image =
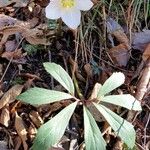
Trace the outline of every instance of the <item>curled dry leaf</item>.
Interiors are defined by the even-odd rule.
[[[20,33],[23,37],[24,38],[31,44],[37,45],[38,44],[49,45],[50,43],[46,40],[48,39],[42,37],[46,37],[44,35],[43,30],[39,29],[38,25],[36,28],[35,25],[37,24],[38,20],[37,18],[33,18],[32,20],[24,22],[25,21],[20,21],[11,17],[4,15],[0,15],[0,34],[3,34],[3,36],[0,43],[1,43],[1,45],[5,43],[10,35],[16,34]]]
[[[6,108],[3,108],[0,116],[0,123],[6,126],[7,128],[9,125],[10,117],[10,113],[8,109],[8,107],[4,107]]]
[[[21,146],[21,144],[22,142],[20,137],[18,135],[14,140],[14,147],[15,145],[14,150],[19,150]]]
[[[37,127],[39,128],[44,122],[42,118],[40,117],[39,113],[35,111],[31,111],[29,115],[29,117],[30,117],[32,121],[36,126]]]
[[[14,7],[26,7],[29,2],[28,0],[0,0],[0,8],[5,7],[13,3],[14,3]]]
[[[87,75],[87,77],[92,78],[93,77],[93,73],[91,65],[88,63],[85,65],[84,64],[84,69]]]
[[[11,58],[16,59],[20,59],[24,57],[25,57],[26,53],[22,53],[22,50],[21,49],[17,49],[14,51],[6,51],[3,53],[2,53],[1,57],[3,58],[7,58],[5,59],[10,60]]]
[[[112,47],[109,51],[109,53],[112,58],[112,59],[114,62],[119,64],[119,66],[126,66],[127,63],[129,59],[129,54],[128,54],[131,47],[130,48],[129,40],[125,33],[124,32],[123,28],[114,20],[112,18],[108,18],[106,23],[107,25],[107,31],[109,35],[109,40],[111,41],[113,48]],[[116,46],[114,44],[113,38],[114,36],[119,43],[120,41],[120,44]]]
[[[26,142],[27,138],[27,132],[22,119],[20,116],[19,117],[16,111],[15,114],[15,127],[18,134],[21,139],[23,144],[24,150],[28,150],[28,146]]]
[[[47,45],[51,44],[49,42],[48,43],[46,38],[42,38],[42,35],[45,33],[41,32],[43,31],[37,28],[31,29],[29,29],[25,27],[16,25],[17,26],[11,26],[5,27],[1,29],[0,28],[0,33],[4,34],[3,35],[1,42],[1,44],[4,44],[7,40],[10,35],[17,34],[18,32],[22,34],[22,36],[31,44],[36,45],[40,44]]]
[[[16,97],[20,94],[24,86],[22,85],[15,85],[7,91],[2,97],[0,101],[0,109],[4,107],[6,104],[11,103],[14,101],[15,101]]]
[[[17,21],[18,20],[9,16],[3,15],[5,14],[0,14],[0,28],[7,26],[14,25]]]
[[[109,50],[109,53],[114,62],[117,62],[119,66],[126,66],[129,59],[128,47],[124,44],[119,44],[119,45],[114,47]]]
[[[134,49],[138,49],[139,50],[144,51],[146,47],[150,42],[150,30],[144,30],[141,32],[132,33],[132,46]]]
[[[9,51],[13,51],[17,48],[17,44],[15,40],[8,40],[5,44],[5,51],[9,52],[7,51],[11,52]]]
[[[37,130],[35,126],[33,126],[35,125],[31,123],[30,127],[28,129],[28,135],[29,135],[31,140],[33,140],[35,137],[37,133]]]
[[[150,59],[150,42],[146,47],[145,49],[142,57],[145,62],[149,57]]]

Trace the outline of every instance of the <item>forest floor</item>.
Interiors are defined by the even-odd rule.
[[[122,72],[125,76],[125,83],[113,92],[118,94],[125,93],[133,95],[142,105],[142,112],[133,112],[126,109],[115,107],[114,111],[119,115],[132,123],[136,131],[136,147],[133,149],[142,150],[150,150],[150,29],[150,2],[141,0],[94,0],[94,6],[90,11],[82,13],[82,19],[80,27],[76,30],[71,30],[60,20],[48,20],[45,16],[45,8],[49,2],[48,0],[2,0],[0,3],[0,150],[14,149],[17,150],[28,150],[32,145],[38,129],[42,124],[58,113],[62,109],[69,103],[58,102],[37,107],[16,100],[16,96],[32,87],[39,87],[63,91],[64,90],[45,70],[43,66],[43,62],[54,62],[62,66],[68,72],[70,76],[75,75],[79,87],[85,99],[89,97],[96,82],[103,84],[110,75],[114,72]],[[72,135],[76,134],[76,140],[75,144],[78,149],[83,149],[83,125],[82,112],[79,106],[75,112],[72,121],[77,131],[68,130],[63,140],[59,146],[55,148],[60,150],[72,148],[70,144]],[[104,120],[100,120],[98,124],[103,133],[108,145],[107,150],[123,150],[127,149],[117,136],[113,135],[113,131],[109,132],[105,132],[108,126]]]

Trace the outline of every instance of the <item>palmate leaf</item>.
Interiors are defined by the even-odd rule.
[[[46,104],[62,100],[66,99],[70,99],[74,97],[73,96],[67,93],[51,90],[46,89],[42,88],[40,88],[34,87],[36,88],[32,88],[21,94],[16,98],[19,100],[33,105],[37,105]]]
[[[142,110],[140,102],[135,99],[132,95],[128,94],[125,94],[121,95],[117,95],[103,96],[105,97],[101,98],[101,101],[113,104],[120,106],[121,106],[130,110],[137,110],[135,111],[140,110]]]
[[[120,72],[115,72],[117,73],[114,73],[107,79],[98,92],[97,98],[101,99],[101,97],[107,94],[118,87],[124,83],[125,79],[125,78],[124,74]]]
[[[126,143],[129,148],[133,148],[135,144],[135,139],[136,135],[133,125],[122,118],[104,106],[99,104],[93,103],[95,106],[100,112],[110,125],[115,132],[116,134],[117,135]]]
[[[62,85],[66,90],[73,95],[74,95],[74,86],[72,80],[68,74],[61,66],[54,63],[51,63],[47,62],[43,64],[47,72]]]
[[[33,150],[47,150],[53,146],[55,144],[59,142],[63,135],[71,117],[76,107],[77,103],[76,101],[65,108],[54,117],[46,123],[39,128],[37,135],[34,141],[34,143],[32,147]]]
[[[84,136],[85,140],[86,150],[106,150],[106,143],[102,136],[102,135],[93,117],[86,107],[84,107]]]

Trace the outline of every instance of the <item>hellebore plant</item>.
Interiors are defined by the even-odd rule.
[[[84,137],[86,148],[86,150],[106,150],[106,143],[103,137],[95,120],[90,111],[89,106],[91,105],[95,108],[101,113],[113,130],[117,136],[119,136],[122,140],[129,148],[133,148],[135,144],[135,140],[136,134],[133,125],[125,120],[108,108],[102,102],[108,103],[121,106],[130,110],[141,110],[140,102],[136,100],[133,96],[129,94],[117,95],[108,95],[111,91],[115,89],[124,83],[125,78],[124,74],[120,73],[113,73],[105,82],[102,86],[98,83],[96,85],[89,100],[81,100],[75,97],[75,90],[74,85],[72,80],[65,70],[59,65],[53,63],[45,62],[44,66],[47,72],[63,86],[68,92],[68,93],[51,90],[40,88],[35,87],[28,90],[17,97],[17,99],[32,105],[38,105],[52,103],[58,101],[70,99],[74,102],[62,110],[55,116],[39,128],[38,132],[33,144],[32,149],[35,150],[47,150],[52,147],[60,141],[65,132],[66,128],[73,113],[75,109],[78,104],[83,105],[84,129]]]
[[[49,4],[46,8],[45,10],[46,14],[46,17],[50,19],[57,19],[61,18],[66,25],[70,28],[75,29],[79,26],[81,19],[81,14],[80,10],[85,11],[89,10],[93,5],[94,4],[90,1],[92,0],[51,0]]]

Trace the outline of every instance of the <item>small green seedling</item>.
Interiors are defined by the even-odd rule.
[[[120,73],[113,73],[105,82],[102,86],[97,83],[89,100],[80,100],[74,96],[75,94],[75,90],[74,85],[72,80],[65,70],[59,65],[53,63],[45,62],[44,66],[47,72],[63,86],[68,92],[68,93],[51,90],[40,88],[35,87],[28,90],[17,97],[17,99],[32,105],[38,105],[51,103],[62,100],[67,99],[71,99],[75,101],[73,103],[66,107],[50,120],[39,128],[38,132],[33,144],[32,149],[35,150],[47,150],[53,146],[53,145],[58,143],[62,137],[65,131],[71,117],[76,107],[79,102],[83,104],[84,128],[84,135],[86,150],[106,150],[106,143],[92,114],[90,111],[88,104],[93,105],[93,107],[99,111],[107,121],[117,136],[119,136],[129,148],[133,148],[135,144],[135,140],[136,134],[133,125],[125,120],[115,113],[102,104],[108,103],[121,106],[130,110],[137,110],[135,111],[141,110],[140,102],[136,100],[133,96],[129,94],[117,95],[108,95],[111,91],[115,89],[124,83],[125,78],[124,74]]]

